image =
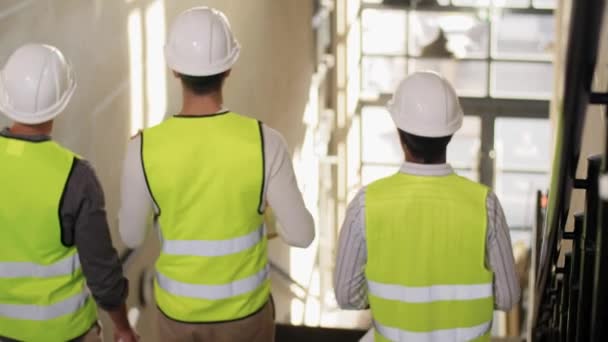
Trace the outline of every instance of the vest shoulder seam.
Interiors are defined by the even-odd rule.
[[[65,231],[67,229],[64,225],[62,217],[62,211],[64,204],[69,184],[75,169],[80,159],[75,155],[72,156],[72,161],[68,175],[65,181],[60,200],[58,208],[58,214],[60,229],[60,238],[61,242],[64,247],[69,248],[73,247],[75,242],[73,238],[74,233],[72,236],[72,241],[68,241]]]
[[[147,175],[144,158],[144,134],[145,130],[140,133],[140,160],[142,168],[143,175],[145,183],[151,198],[158,211],[155,215],[156,218],[160,217],[162,213],[162,210],[155,197],[153,192]]]
[[[263,124],[261,120],[257,120],[259,130],[261,146],[262,168],[262,177],[260,195],[259,203],[258,208],[258,214],[262,215],[264,212],[263,208],[264,200],[264,192],[266,184],[266,163],[265,146],[265,142],[263,128]]]

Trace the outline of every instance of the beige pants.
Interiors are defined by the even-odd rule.
[[[274,311],[273,302],[269,300],[262,310],[251,316],[241,320],[221,323],[209,323],[191,324],[178,322],[170,319],[157,309],[158,315],[160,334],[159,341],[202,342],[269,342],[273,342],[275,336]]]

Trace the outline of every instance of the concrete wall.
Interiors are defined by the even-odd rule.
[[[122,251],[122,244],[117,240],[116,214],[118,209],[121,166],[127,138],[140,127],[160,121],[166,113],[173,114],[179,109],[181,99],[178,83],[165,67],[162,52],[167,26],[180,12],[192,6],[207,5],[223,10],[229,17],[236,35],[243,47],[241,58],[227,83],[226,105],[231,109],[263,120],[283,133],[292,151],[301,146],[305,132],[303,119],[313,67],[313,36],[311,28],[312,1],[296,0],[214,0],[210,1],[160,0],[1,0],[0,5],[0,64],[4,63],[12,51],[26,42],[42,42],[57,46],[72,61],[79,86],[72,102],[64,114],[57,122],[54,137],[62,143],[90,160],[96,169],[106,192],[108,213],[116,246]],[[138,269],[152,261],[155,253],[152,248],[138,256],[130,274],[133,295],[138,293]],[[288,256],[288,249],[280,243],[273,241],[271,255]],[[155,341],[151,334],[152,325],[146,324],[141,330],[145,341]],[[8,121],[2,116],[0,126],[8,125]],[[145,313],[144,319],[152,317]]]

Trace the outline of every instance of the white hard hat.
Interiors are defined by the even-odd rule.
[[[39,124],[53,119],[63,111],[69,102],[75,90],[76,85],[71,66],[59,50],[51,46],[39,44],[27,44],[16,50],[10,57],[4,67],[0,72],[0,111],[13,120],[25,124]]]
[[[424,71],[411,74],[401,82],[388,106],[389,111],[396,126],[400,129],[411,134],[424,137],[443,137],[452,135],[462,127],[463,113],[457,95],[450,83],[436,72]]]
[[[227,18],[222,12],[206,7],[195,7],[180,14],[172,25],[165,48],[165,54],[168,66],[177,73],[193,76],[207,76],[219,74],[228,70],[234,65],[240,55],[240,46],[233,35]]]

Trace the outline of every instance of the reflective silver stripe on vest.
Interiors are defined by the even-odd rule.
[[[46,278],[73,274],[76,270],[80,268],[80,261],[77,253],[50,265],[45,265],[27,262],[0,262],[0,278],[21,278],[25,277],[40,278]]]
[[[428,342],[455,342],[468,341],[480,337],[489,332],[491,325],[491,321],[473,327],[439,330],[428,332],[420,332],[408,331],[396,328],[384,326],[374,320],[374,326],[378,333],[384,337],[392,341],[405,341]]]
[[[157,281],[160,287],[166,291],[174,295],[195,298],[214,300],[225,299],[256,290],[257,288],[261,286],[268,277],[269,269],[267,264],[261,271],[254,275],[234,282],[222,285],[204,285],[183,283],[178,281],[173,280],[157,272]]]
[[[493,290],[492,283],[469,285],[437,285],[425,287],[412,287],[397,285],[380,283],[368,280],[368,287],[371,294],[377,297],[388,300],[392,300],[409,303],[426,303],[438,301],[465,300],[470,300],[486,298],[493,296]]]
[[[88,290],[85,288],[82,292],[75,295],[64,300],[48,306],[34,305],[0,304],[0,316],[16,319],[36,321],[50,320],[68,314],[74,313],[84,306],[89,296]]]
[[[206,256],[207,257],[228,255],[240,252],[252,247],[259,243],[262,239],[265,232],[265,227],[263,223],[258,229],[246,235],[234,239],[218,240],[163,240],[162,245],[162,253],[172,255]]]

